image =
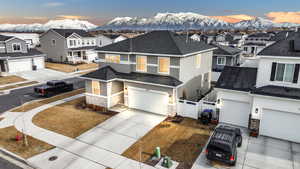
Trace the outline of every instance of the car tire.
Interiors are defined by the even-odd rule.
[[[239,138],[240,138],[238,143],[237,146],[237,147],[241,147],[242,145],[242,137],[240,135]]]

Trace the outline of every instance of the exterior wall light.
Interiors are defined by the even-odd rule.
[[[259,111],[257,107],[255,110],[256,115],[257,113],[258,115],[258,111]]]

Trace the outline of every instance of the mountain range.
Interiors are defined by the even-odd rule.
[[[131,17],[118,17],[112,20],[106,24],[97,28],[99,30],[106,30],[110,29],[115,30],[155,30],[166,29],[175,30],[198,29],[242,29],[249,28],[264,29],[276,27],[292,27],[299,26],[300,24],[290,23],[276,23],[271,20],[260,17],[247,17],[251,20],[243,20],[238,22],[232,23],[223,21],[231,17],[229,16],[225,19],[221,17],[213,16],[206,16],[195,13],[187,12],[189,13],[159,13],[154,16],[149,18]],[[241,15],[239,16],[232,16],[231,18],[245,17]]]
[[[54,28],[73,29],[81,29],[88,30],[97,28],[97,26],[87,21],[80,20],[74,19],[64,19],[62,20],[51,20],[44,24],[37,23],[31,24],[0,24],[0,31],[6,31],[25,32],[39,32],[46,31],[49,29]]]
[[[74,19],[51,20],[44,24],[37,23],[31,24],[0,24],[0,31],[7,31],[30,32],[40,32],[45,31],[52,28],[76,29],[93,30],[147,30],[145,31],[154,30],[166,30],[164,29],[173,30],[202,29],[206,30],[217,29],[242,29],[249,28],[260,29],[264,29],[276,27],[291,27],[300,26],[300,24],[290,23],[276,23],[271,20],[259,17],[254,17],[245,15],[219,16],[208,16],[202,15],[195,13],[188,12],[186,13],[158,13],[153,17],[146,18],[138,17],[118,17],[113,19],[106,24],[102,26],[97,26],[87,21]],[[242,20],[246,18],[250,20]],[[236,21],[232,22],[229,21]]]

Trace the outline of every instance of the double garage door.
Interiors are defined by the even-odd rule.
[[[9,60],[8,63],[9,72],[12,73],[27,71],[29,71],[33,70],[33,65],[36,65],[37,67],[37,69],[43,69],[44,67],[44,57],[38,57],[36,58],[29,58],[23,59]]]
[[[264,109],[263,112],[260,127],[260,134],[263,135],[267,136],[291,141],[300,143],[300,133],[299,135],[300,127],[300,115],[288,112],[278,111],[266,109]]]
[[[228,100],[224,99],[220,110],[219,121],[225,123],[232,124],[237,126],[248,127],[249,116],[251,108],[249,103],[236,101]]]
[[[163,115],[167,115],[168,111],[168,93],[158,91],[142,89],[141,88],[129,87],[128,88],[128,104],[129,108],[137,109],[145,111],[159,114]]]

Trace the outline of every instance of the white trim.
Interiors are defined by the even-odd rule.
[[[157,58],[158,62],[157,72],[160,74],[169,75],[170,73],[170,57],[159,57]],[[168,67],[168,72],[161,72],[159,71],[160,67],[159,68],[160,63],[160,59],[168,59],[169,64]]]
[[[148,59],[147,56],[140,55],[136,55],[135,59],[136,57],[136,71],[139,72],[147,72],[147,68],[148,64],[147,63]],[[138,64],[137,63],[138,57],[145,58],[146,60],[146,64],[145,62],[146,66],[145,64],[145,70],[138,70]]]
[[[113,97],[121,94],[125,92],[123,91],[116,93],[109,96],[109,97]]]
[[[296,57],[284,56],[271,56],[259,55],[260,58],[269,59],[289,59],[296,60],[300,60],[300,57]]]
[[[20,40],[26,43],[26,41],[22,39],[16,37],[12,37],[12,38],[6,40],[5,42],[6,42],[16,39]]]
[[[226,57],[222,56],[217,56],[217,65],[223,66],[226,65]],[[220,59],[224,59],[224,63],[222,64],[218,63],[220,57]]]
[[[90,93],[85,93],[85,95],[90,96],[96,97],[105,98],[107,99],[109,97],[102,95],[98,95]]]

